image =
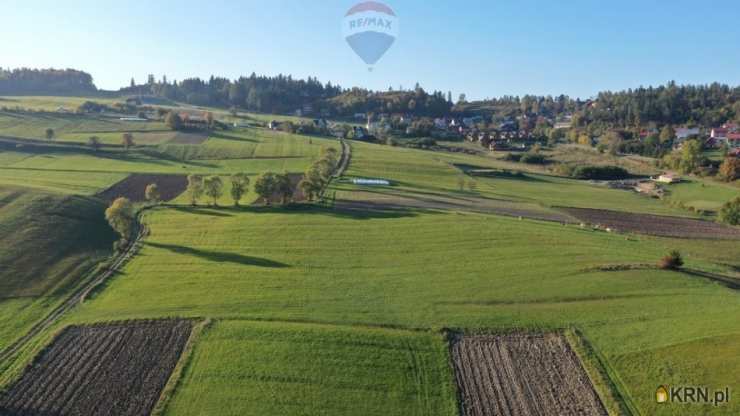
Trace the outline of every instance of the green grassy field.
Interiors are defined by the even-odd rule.
[[[131,132],[145,136],[150,133],[172,133],[162,122],[138,122],[122,121],[117,117],[105,117],[100,115],[53,113],[20,113],[0,112],[0,136],[4,136],[33,139],[45,139],[45,132],[48,127],[55,131],[55,140],[86,143],[89,137],[95,135],[101,138],[101,142],[116,144],[121,143],[121,134],[125,132]]]
[[[214,133],[203,145],[166,144],[154,147],[137,148],[127,151],[120,149],[103,149],[96,153],[84,146],[22,144],[18,146],[7,146],[5,152],[0,147],[0,184],[30,187],[46,191],[91,195],[112,185],[131,173],[220,174],[244,172],[254,176],[267,170],[302,173],[320,153],[322,147],[340,148],[336,140],[300,136],[260,129]]]
[[[202,337],[196,345],[191,363],[183,379],[182,388],[170,404],[167,414],[263,415],[267,414],[378,415],[457,415],[453,385],[448,374],[447,351],[441,337],[423,332],[293,323],[257,322],[228,320],[216,322]]]
[[[685,178],[681,183],[667,185],[668,195],[667,199],[671,202],[698,210],[716,212],[720,210],[722,205],[736,197],[740,196],[740,185],[722,183],[706,179]]]
[[[607,233],[568,225],[454,210],[347,211],[318,206],[219,208],[189,207],[181,196],[180,205],[149,210],[143,218],[150,231],[139,254],[92,298],[75,309],[60,324],[177,316],[215,319],[200,337],[168,409],[168,414],[457,414],[457,405],[442,327],[472,331],[579,329],[615,375],[614,384],[644,414],[731,414],[740,412],[740,401],[721,407],[654,407],[656,386],[667,383],[710,384],[714,387],[735,386],[740,360],[740,299],[735,290],[686,273],[646,268],[626,270],[613,265],[651,265],[673,248],[681,251],[689,268],[724,273],[740,266],[740,246],[737,241],[672,239]],[[204,144],[195,146],[169,145],[99,154],[77,150],[33,152],[24,148],[0,153],[0,184],[4,182],[87,194],[122,175],[139,172],[228,174],[239,170],[254,175],[266,170],[302,172],[326,144],[338,147],[337,141],[250,129],[212,134]],[[462,199],[473,197],[542,207],[561,205],[687,216],[688,212],[654,199],[569,179],[531,173],[522,176],[466,177],[464,169],[502,167],[489,157],[412,150],[354,142],[349,177],[390,178],[395,186],[371,190],[417,197]],[[330,193],[349,198],[362,188],[344,183],[333,184]],[[15,299],[0,309],[0,317],[9,318],[25,307]],[[477,182],[474,190],[459,190],[460,177]],[[30,355],[29,349],[13,367],[15,372]],[[51,336],[48,332],[34,341],[34,349]]]
[[[371,191],[379,193],[423,193],[429,196],[440,195],[471,196],[470,192],[460,192],[459,182],[462,177],[467,183],[471,179],[462,173],[465,167],[484,169],[498,169],[502,167],[499,162],[490,158],[459,154],[429,152],[360,143],[352,143],[355,151],[347,176],[383,178],[391,180],[396,186],[388,187],[373,187]],[[611,189],[601,185],[593,185],[585,181],[531,173],[527,173],[520,176],[503,175],[493,178],[475,177],[476,189],[473,194],[482,198],[534,204],[546,207],[555,206],[587,207],[654,214],[688,216],[692,214],[685,210],[629,191]],[[352,198],[351,191],[364,188],[352,186],[338,186],[338,198]]]
[[[599,265],[653,262],[671,248],[682,248],[691,266],[700,267],[707,261],[734,262],[740,254],[734,242],[703,242],[698,248],[679,240],[631,238],[547,223],[470,214],[395,214],[354,216],[328,211],[262,212],[258,210],[162,209],[147,216],[152,232],[140,256],[93,301],[81,307],[69,322],[165,316],[205,316],[227,319],[266,319],[280,321],[306,321],[347,325],[391,325],[403,328],[430,328],[453,327],[481,330],[522,328],[547,329],[578,326],[620,373],[620,357],[626,354],[653,354],[652,350],[702,339],[711,344],[715,338],[740,333],[740,326],[735,318],[740,311],[740,300],[733,291],[707,281],[678,273],[653,270],[602,272],[590,270]],[[645,383],[625,378],[626,388],[641,407],[648,408],[643,392],[652,392],[667,370],[657,365],[655,372],[645,375]],[[713,361],[687,355],[681,359],[692,362],[694,370],[681,374],[687,380],[713,370]],[[292,362],[275,363],[277,373],[291,368]],[[186,386],[180,393],[186,402],[193,400]],[[739,367],[738,355],[722,365]],[[201,378],[197,386],[207,390],[207,378]],[[325,401],[337,394],[326,389]],[[733,378],[720,378],[723,383],[734,383]]]

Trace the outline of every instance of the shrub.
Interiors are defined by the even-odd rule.
[[[531,164],[544,164],[547,162],[547,158],[543,155],[538,153],[527,153],[521,156],[519,161],[522,163]]]
[[[519,162],[521,160],[522,156],[522,154],[512,153],[507,153],[503,160],[515,162]]]
[[[567,177],[573,176],[574,170],[575,170],[575,166],[567,164],[562,163],[557,165],[553,168],[553,172],[557,175],[564,176],[569,176]]]
[[[719,213],[718,220],[723,223],[731,225],[740,225],[740,197],[736,197],[734,200],[730,201],[723,205]]]
[[[437,143],[434,139],[429,137],[424,137],[426,138],[414,139],[407,142],[407,147],[416,148],[427,149],[437,145]]]
[[[113,249],[115,253],[122,253],[127,249],[129,244],[128,240],[124,239],[118,239],[120,240],[116,240],[113,244]]]
[[[658,266],[662,269],[671,270],[675,270],[680,268],[684,263],[681,255],[677,250],[673,250],[666,256],[661,259]]]
[[[722,163],[719,168],[719,178],[725,181],[731,182],[735,180],[740,179],[740,158],[730,157],[726,157]]]
[[[579,166],[573,170],[572,176],[579,179],[602,180],[616,180],[628,178],[629,174],[625,169],[615,166]]]

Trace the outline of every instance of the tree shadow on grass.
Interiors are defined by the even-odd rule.
[[[145,244],[152,247],[168,250],[175,253],[194,256],[206,260],[221,263],[229,263],[243,265],[247,265],[270,268],[287,268],[291,265],[263,258],[256,257],[224,252],[197,249],[190,247],[176,245],[147,242]]]
[[[375,204],[365,204],[359,203],[355,205],[330,207],[305,203],[294,203],[285,206],[277,205],[266,206],[262,205],[220,206],[216,207],[204,206],[166,205],[167,208],[180,212],[215,217],[230,217],[240,214],[274,214],[293,215],[297,214],[306,215],[321,215],[339,218],[362,220],[375,219],[387,219],[417,217],[420,212],[438,213],[438,212],[421,208]]]
[[[225,209],[214,207],[215,208],[210,208],[202,206],[191,206],[173,205],[168,207],[179,212],[202,215],[206,216],[219,217],[230,217],[234,215],[230,213]]]
[[[249,138],[245,138],[245,137],[228,134],[222,133],[212,133],[209,137],[216,138],[226,140],[241,142],[261,143],[261,141]]]
[[[258,214],[282,214],[321,215],[333,217],[359,220],[405,218],[418,216],[418,212],[408,209],[386,208],[388,207],[374,206],[340,207],[330,207],[305,203],[295,203],[284,206],[272,205],[271,206],[255,205],[226,208],[233,212],[238,212]]]

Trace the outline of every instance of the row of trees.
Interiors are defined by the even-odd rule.
[[[331,179],[339,162],[339,156],[336,149],[329,147],[323,147],[321,157],[306,170],[302,179],[297,185],[310,202],[319,197]]]
[[[134,135],[130,132],[126,132],[121,134],[121,145],[127,150],[135,145]],[[87,141],[87,145],[95,151],[98,151],[102,146],[102,142],[99,136],[90,136]],[[45,131],[45,138],[50,141],[54,140],[56,138],[56,134],[55,130],[51,128],[47,128]]]
[[[278,195],[282,204],[288,203],[293,193],[293,187],[290,177],[287,173],[279,174],[267,171],[261,174],[255,179],[254,190],[269,206],[274,195]],[[219,175],[205,176],[190,174],[188,178],[187,192],[191,205],[195,206],[204,195],[211,200],[213,206],[218,206],[218,200],[224,195],[225,180]],[[230,196],[235,206],[239,206],[240,202],[249,191],[250,179],[246,173],[235,173],[228,177]]]

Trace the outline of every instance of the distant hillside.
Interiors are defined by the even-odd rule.
[[[430,94],[418,86],[413,91],[399,91],[377,92],[356,88],[335,97],[328,99],[321,103],[321,107],[326,108],[333,114],[341,116],[351,116],[357,113],[398,113],[411,114],[419,116],[441,117],[449,114],[452,105],[442,92],[436,91]]]
[[[72,69],[35,69],[23,68],[10,70],[0,69],[0,95],[84,95],[98,92],[90,74]]]

